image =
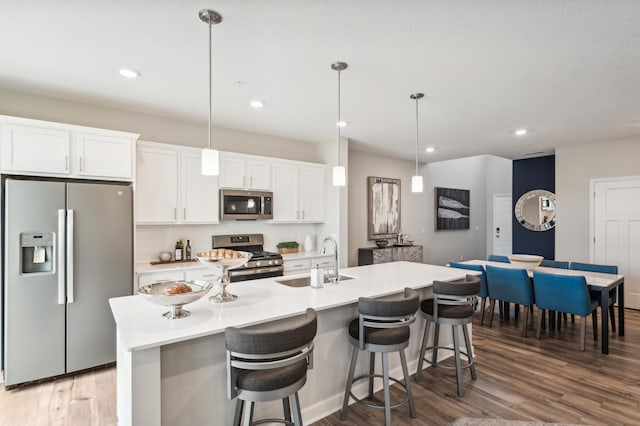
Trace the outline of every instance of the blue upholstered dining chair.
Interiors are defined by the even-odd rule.
[[[491,301],[490,306],[489,328],[492,324],[495,301],[508,302],[524,306],[524,318],[522,335],[526,338],[528,325],[529,309],[534,305],[534,296],[532,284],[526,269],[515,269],[498,267],[487,265],[486,268],[487,284],[489,295]]]
[[[575,276],[552,274],[534,271],[533,278],[535,299],[537,307],[542,310],[547,309],[551,311],[563,312],[581,316],[580,345],[580,350],[585,351],[586,321],[586,317],[590,314],[592,315],[594,340],[597,340],[597,310],[598,302],[591,299],[590,293],[584,276]],[[541,310],[538,319],[537,334],[537,338],[540,339],[543,315]]]
[[[488,261],[498,262],[505,263],[510,263],[508,256],[490,254],[488,257]]]
[[[569,269],[569,262],[567,261],[563,261],[551,260],[543,259],[540,264],[539,266],[544,267],[548,267],[562,269]]]
[[[486,274],[484,267],[481,265],[474,265],[461,263],[450,261],[448,266],[455,268],[477,271],[481,273],[478,277],[480,279],[481,285],[480,291],[477,297],[481,298],[480,299],[481,319],[481,325],[483,325],[484,317],[486,308],[486,304],[489,295],[488,292]]]
[[[614,265],[608,265],[585,263],[575,262],[571,262],[570,267],[571,270],[578,270],[590,272],[595,272],[611,274],[618,274],[618,267]],[[616,328],[615,321],[614,307],[617,297],[617,288],[613,288],[609,293],[609,313],[612,332],[615,332]],[[596,290],[590,290],[591,298],[600,303],[601,293]]]

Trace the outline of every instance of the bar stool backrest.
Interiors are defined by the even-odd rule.
[[[433,306],[434,322],[438,320],[438,305],[459,306],[474,306],[481,288],[481,282],[480,278],[468,274],[464,280],[452,281],[433,281],[433,288],[434,302]],[[471,309],[471,316],[473,312]]]
[[[366,337],[364,328],[396,328],[408,326],[415,321],[415,315],[419,306],[419,297],[417,292],[410,288],[405,288],[403,296],[397,296],[378,298],[367,298],[363,297],[359,298],[358,306],[359,314],[359,346],[360,350],[364,350],[366,342]]]
[[[482,265],[478,265],[468,264],[450,261],[448,266],[455,268],[471,270],[482,272],[478,276],[481,282],[481,287],[477,297],[488,297],[488,293],[486,275],[486,271]]]

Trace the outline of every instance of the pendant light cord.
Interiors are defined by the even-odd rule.
[[[341,81],[340,74],[341,72],[339,68],[338,70],[338,122],[336,123],[338,128],[338,160],[337,165],[340,166],[341,151],[340,147],[341,143]]]
[[[208,129],[208,149],[211,149],[211,132],[212,110],[212,28],[211,17],[209,17],[209,25],[208,23],[209,29],[209,119],[208,124],[209,122]]]
[[[415,155],[416,171],[416,175],[418,175],[418,139],[419,141],[418,127],[419,123],[418,118],[418,104],[419,98],[416,98],[416,142]]]

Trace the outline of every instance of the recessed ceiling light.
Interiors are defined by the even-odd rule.
[[[339,127],[344,127],[348,124],[346,123],[348,122],[340,120],[342,121],[335,122],[337,123],[335,124]]]
[[[123,68],[119,70],[120,75],[127,78],[133,79],[138,77],[142,74],[140,72],[133,69],[132,69]]]
[[[525,136],[523,135],[527,134],[527,129],[521,128],[523,129],[517,129],[514,133],[515,135],[520,136]]]
[[[433,147],[428,147],[424,150],[428,153],[433,153],[435,150],[435,148]]]
[[[250,106],[257,109],[260,108],[261,108],[264,106],[264,102],[263,102],[259,100],[254,100],[250,101]]]

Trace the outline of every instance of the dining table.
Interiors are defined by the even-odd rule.
[[[531,269],[527,269],[528,276],[533,279],[533,271],[536,271],[561,275],[584,276],[589,289],[593,291],[597,291],[601,293],[600,301],[601,313],[601,351],[604,355],[609,353],[609,322],[608,318],[609,304],[609,292],[618,287],[618,336],[624,336],[624,277],[623,275],[557,268],[537,266]],[[524,269],[520,266],[509,263],[498,262],[483,260],[469,260],[460,263],[488,266],[489,265],[497,267],[516,269]]]

